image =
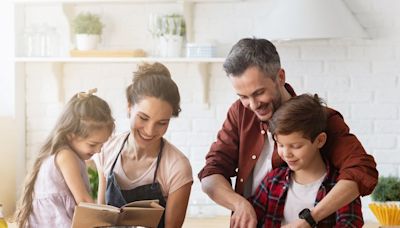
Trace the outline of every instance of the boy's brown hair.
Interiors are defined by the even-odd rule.
[[[296,132],[301,132],[304,138],[310,139],[313,142],[318,135],[326,130],[327,115],[325,106],[323,100],[319,98],[317,94],[313,96],[309,94],[303,94],[298,96],[293,97],[286,102],[284,102],[269,121],[269,129],[274,138],[277,135],[287,135]]]

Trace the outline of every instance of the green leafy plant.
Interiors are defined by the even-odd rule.
[[[93,199],[97,199],[97,195],[99,182],[99,179],[97,170],[89,166],[87,169],[88,174],[89,178],[89,182],[91,190],[91,195]]]
[[[101,21],[99,16],[88,12],[89,13],[81,13],[79,14],[73,19],[72,24],[73,30],[75,34],[89,34],[100,35],[104,26]]]
[[[175,35],[184,36],[186,31],[186,26],[185,21],[182,15],[178,14],[171,14],[167,15],[164,15],[161,19],[161,25],[160,23],[161,29],[161,35]]]
[[[374,201],[384,202],[385,201],[400,201],[400,179],[397,177],[390,176],[388,177],[379,177],[378,183],[371,196]]]

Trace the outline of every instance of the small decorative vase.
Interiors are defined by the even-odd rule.
[[[85,51],[88,50],[92,50],[96,49],[98,44],[100,40],[100,36],[99,35],[89,34],[76,34],[76,48],[79,50]]]
[[[183,36],[177,35],[164,35],[159,37],[159,46],[160,56],[163,57],[180,57],[182,52]]]

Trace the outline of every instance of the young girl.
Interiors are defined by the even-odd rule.
[[[93,89],[86,93],[79,93],[73,96],[67,104],[65,109],[56,124],[54,128],[42,147],[34,163],[32,170],[28,175],[25,184],[15,215],[15,221],[19,227],[70,227],[74,211],[74,207],[80,202],[94,202],[89,193],[89,186],[85,163],[84,161],[90,159],[94,154],[99,152],[103,144],[109,137],[114,129],[114,121],[112,117],[110,108],[106,102],[93,94],[97,89]]]

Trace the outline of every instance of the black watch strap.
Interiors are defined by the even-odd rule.
[[[313,217],[312,218],[311,211],[307,208],[303,209],[299,214],[299,218],[304,219],[306,220],[308,224],[312,227],[316,227],[317,224]]]

